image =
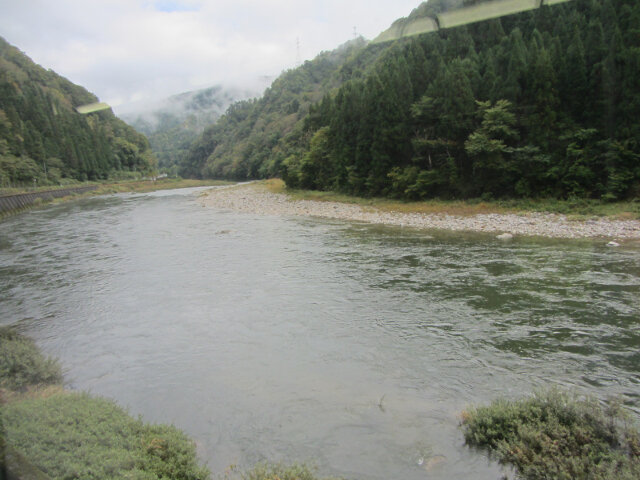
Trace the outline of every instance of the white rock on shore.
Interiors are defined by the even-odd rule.
[[[438,229],[454,231],[468,231],[494,233],[501,233],[500,237],[512,236],[539,236],[555,238],[602,238],[622,240],[640,239],[640,220],[619,220],[597,219],[585,221],[568,220],[564,215],[544,213],[508,214],[481,214],[470,216],[454,216],[446,214],[430,214],[390,212],[343,203],[302,200],[293,200],[284,194],[271,193],[254,184],[244,184],[236,186],[212,188],[201,199],[205,206],[235,211],[266,215],[307,216],[358,221],[377,224],[384,224],[426,229]]]
[[[514,236],[510,233],[504,233],[502,234],[497,236],[496,238],[502,240],[509,240],[513,239]]]

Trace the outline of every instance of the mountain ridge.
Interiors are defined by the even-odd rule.
[[[152,150],[158,159],[160,169],[172,174],[177,174],[177,165],[186,153],[190,144],[203,132],[206,127],[212,124],[225,113],[230,105],[238,101],[256,97],[259,93],[257,89],[226,87],[219,85],[180,93],[154,102],[120,107],[123,112],[119,115],[137,130],[147,136]]]
[[[300,67],[283,72],[265,91],[261,98],[234,103],[226,113],[214,124],[208,127],[192,145],[180,166],[180,175],[198,177],[209,176],[241,179],[276,175],[284,158],[291,152],[285,138],[297,137],[303,130],[303,120],[311,104],[322,99],[323,95],[341,84],[343,76],[348,76],[355,65],[355,54],[369,42],[359,37],[345,43],[332,51],[322,53],[312,60],[304,62]]]
[[[639,197],[640,191],[640,3],[627,0],[572,0],[489,20],[399,39],[393,42],[362,45],[335,67],[323,72],[326,81],[314,90],[306,80],[322,62],[322,58],[278,78],[271,93],[254,105],[236,105],[193,144],[180,170],[186,175],[242,179],[281,176],[290,187],[336,191],[363,196],[388,196],[402,199],[492,197],[594,198],[609,201]],[[416,8],[409,17],[415,19],[460,3],[455,0],[433,0]],[[313,97],[300,108],[300,93],[313,91]],[[464,6],[480,3],[464,0]]]

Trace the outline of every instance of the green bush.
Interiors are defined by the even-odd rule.
[[[546,479],[573,480],[640,479],[640,437],[637,430],[630,426],[628,418],[615,402],[605,408],[593,399],[582,400],[572,395],[554,389],[520,401],[497,400],[490,405],[464,412],[462,424],[467,445],[488,448],[501,463],[513,465],[519,478],[530,480]]]
[[[51,479],[125,479],[148,480],[161,479],[194,480],[209,478],[209,471],[197,464],[194,443],[175,427],[162,425],[148,425],[130,416],[113,402],[105,399],[93,398],[86,394],[61,393],[45,398],[33,398],[5,404],[3,418],[7,445],[18,452]]]
[[[9,327],[0,327],[0,387],[14,391],[23,390],[32,385],[43,385],[60,384],[62,380],[61,368],[56,360],[43,356],[32,340],[19,334],[13,329]]]

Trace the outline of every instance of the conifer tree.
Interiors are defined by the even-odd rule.
[[[585,53],[578,27],[575,26],[572,40],[566,52],[564,65],[565,69],[562,76],[562,97],[566,100],[568,109],[574,119],[580,123],[584,120],[584,100],[588,91],[588,85]]]
[[[556,83],[557,79],[556,75],[554,71],[550,56],[546,48],[539,51],[538,57],[533,65],[532,76],[532,81],[530,87],[530,97],[533,102],[532,111],[528,120],[530,133],[529,140],[535,145],[541,146],[546,151],[549,147],[551,138],[556,125],[557,111],[557,107],[559,103]]]

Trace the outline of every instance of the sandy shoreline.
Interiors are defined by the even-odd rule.
[[[640,240],[640,220],[619,220],[595,219],[583,221],[568,220],[564,215],[546,213],[500,214],[482,214],[470,216],[454,216],[446,214],[430,214],[390,212],[352,204],[303,200],[292,200],[287,195],[269,192],[262,186],[255,184],[243,184],[230,187],[220,187],[209,190],[201,199],[205,206],[228,210],[265,215],[292,216],[307,216],[400,226],[422,229],[432,229],[508,234],[515,236],[539,236],[553,238],[600,238],[617,241]]]

